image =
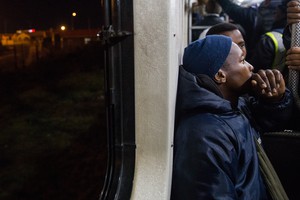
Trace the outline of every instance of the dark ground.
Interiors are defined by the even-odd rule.
[[[103,92],[103,61],[101,57],[102,53],[98,45],[92,45],[65,55],[56,56],[41,61],[35,65],[20,69],[0,72],[0,161],[0,200],[91,200],[99,198],[104,180],[106,165],[106,139],[105,112]]]

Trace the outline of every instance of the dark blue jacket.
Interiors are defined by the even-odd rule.
[[[211,79],[205,78],[198,82],[195,76],[187,72],[181,67],[180,68],[176,108],[176,122],[174,144],[174,158],[171,200],[202,200],[232,199],[255,200],[267,199],[267,192],[259,170],[259,165],[254,141],[254,137],[259,139],[259,134],[255,127],[265,124],[266,129],[270,130],[274,128],[284,120],[290,113],[291,103],[290,96],[290,92],[287,90],[284,98],[280,103],[265,104],[257,101],[253,98],[240,98],[239,104],[237,110],[233,110],[229,102],[221,97],[215,85],[210,83]],[[259,121],[255,122],[250,116],[256,116]]]

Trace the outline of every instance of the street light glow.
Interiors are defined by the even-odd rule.
[[[62,32],[63,31],[67,29],[66,28],[63,24],[61,27]]]
[[[76,15],[77,17],[77,13],[75,12],[72,13],[71,22],[71,29],[74,30],[74,25],[75,21],[74,23],[75,19]]]

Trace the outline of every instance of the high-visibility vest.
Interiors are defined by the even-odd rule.
[[[282,34],[278,32],[274,31],[270,31],[272,32],[267,32],[266,35],[270,37],[272,40],[274,44],[275,49],[274,50],[274,59],[272,63],[272,69],[277,69],[283,72],[285,64],[286,49],[285,48],[283,43]]]

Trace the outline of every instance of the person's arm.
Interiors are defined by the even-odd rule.
[[[224,12],[229,15],[229,16],[234,22],[239,24],[247,30],[253,30],[254,25],[255,26],[257,14],[257,10],[253,8],[249,7],[248,8],[242,7],[236,4],[229,0],[217,0],[217,1],[221,6]]]
[[[293,100],[291,92],[285,87],[285,82],[283,77],[281,73],[277,70],[261,70],[257,73],[254,73],[252,77],[252,84],[253,90],[255,94],[255,98],[249,98],[250,105],[248,104],[251,110],[253,117],[263,130],[264,131],[272,131],[282,129],[289,120],[291,116],[293,105]]]
[[[290,25],[291,25],[295,23],[299,22],[300,18],[300,6],[299,8],[300,3],[297,1],[294,0],[287,3],[287,24]]]
[[[267,132],[280,131],[284,129],[288,123],[291,118],[293,106],[293,100],[291,92],[287,89],[284,95],[281,100],[273,102],[267,101],[265,99],[249,98],[251,113],[255,121],[258,125],[262,133]]]
[[[291,1],[287,3],[287,24],[288,24],[284,30],[283,37],[283,42],[286,49],[290,49],[291,45],[291,34],[292,24],[300,22],[300,7],[297,5],[300,5],[298,1]]]
[[[286,59],[286,65],[291,69],[297,70],[300,71],[300,47],[292,47],[291,49],[291,28],[292,24],[300,22],[300,3],[297,1],[290,1],[287,5],[287,20],[288,26],[285,28],[283,37],[283,41],[286,49],[288,49]]]

